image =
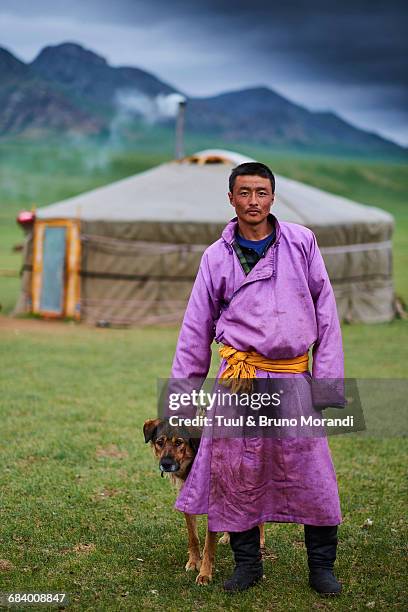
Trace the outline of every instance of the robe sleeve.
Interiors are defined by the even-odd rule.
[[[198,272],[188,303],[180,331],[172,367],[171,378],[176,379],[196,378],[204,380],[208,373],[211,362],[211,345],[215,335],[215,322],[219,315],[219,303],[215,295],[208,262],[208,257],[205,251],[202,258]]]
[[[344,388],[344,358],[341,331],[334,294],[321,253],[320,253],[314,233],[309,256],[309,288],[314,302],[317,327],[317,338],[313,347],[312,388],[313,401],[316,408],[321,409],[331,406],[340,407],[345,407]]]

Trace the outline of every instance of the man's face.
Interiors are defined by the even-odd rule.
[[[271,183],[269,179],[264,177],[249,175],[236,176],[232,193],[228,193],[231,205],[235,208],[238,219],[252,225],[257,225],[265,220],[269,214],[274,198]]]

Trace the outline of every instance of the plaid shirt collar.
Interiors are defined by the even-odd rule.
[[[235,238],[232,244],[233,247],[244,271],[247,276],[252,269],[265,254],[275,240],[276,236],[276,229],[274,230],[269,240],[266,244],[260,256],[255,250],[243,248]]]
[[[234,240],[233,245],[232,245],[237,255],[245,274],[248,275],[252,268],[248,262],[243,252],[241,247],[236,240],[235,242]]]

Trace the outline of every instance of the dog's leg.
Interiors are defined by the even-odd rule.
[[[219,539],[218,543],[221,544],[229,544],[230,542],[230,537],[229,532],[224,532],[222,536]]]
[[[212,573],[214,564],[217,539],[217,532],[210,532],[207,526],[207,530],[202,562],[199,575],[197,576],[196,581],[197,584],[207,584],[211,581],[212,577]]]
[[[199,571],[201,564],[200,554],[198,533],[197,528],[196,516],[190,514],[184,513],[185,518],[187,526],[188,534],[188,549],[189,557],[185,567],[186,571],[195,570]]]
[[[265,543],[265,530],[264,525],[262,522],[259,526],[260,530],[260,547],[261,549],[265,549],[266,548]]]

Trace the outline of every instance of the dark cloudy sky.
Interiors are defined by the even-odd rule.
[[[45,0],[0,0],[1,44],[25,61],[32,60],[43,46],[68,41],[78,42],[103,55],[114,65],[134,65],[153,72],[163,79],[191,95],[208,95],[249,86],[265,84],[294,101],[311,109],[333,110],[353,124],[381,134],[408,146],[408,85],[407,81],[408,19],[407,3],[399,0],[282,0],[276,1],[258,0]]]

